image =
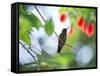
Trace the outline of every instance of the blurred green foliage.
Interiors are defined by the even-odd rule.
[[[52,19],[48,19],[50,20],[47,20],[44,26],[45,30],[48,35],[51,35],[54,31],[54,27]]]
[[[30,35],[29,37],[30,34],[31,29],[32,31],[32,27],[34,27],[38,29],[41,25],[42,25],[40,20],[37,18],[39,17],[37,17],[33,14],[30,12],[28,12],[26,11],[24,6],[22,5],[20,5],[19,10],[20,10],[19,19],[19,28],[20,28],[19,32],[20,30],[19,35],[20,40],[24,40],[23,41],[27,43],[25,44],[30,44]]]

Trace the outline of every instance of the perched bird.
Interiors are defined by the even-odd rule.
[[[57,53],[60,53],[62,48],[63,48],[64,45],[66,41],[66,37],[68,37],[66,35],[67,29],[63,29],[62,32],[59,37],[58,46]],[[62,40],[63,40],[63,41],[62,42]]]

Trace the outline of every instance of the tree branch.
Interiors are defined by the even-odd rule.
[[[34,55],[32,55],[30,51],[27,49],[23,43],[19,41],[19,43],[24,47],[22,48],[26,49],[26,51],[30,54],[37,64],[37,67],[39,71],[39,64],[37,60],[36,60]]]
[[[40,12],[36,6],[34,6],[41,17],[44,21],[45,23],[46,21]],[[58,38],[58,40],[59,38],[61,42],[64,43],[64,40],[60,38],[59,37],[55,31],[54,32],[55,34]],[[73,49],[75,49],[75,48],[68,44],[64,44],[67,46]],[[69,27],[67,29],[71,27],[69,25]]]

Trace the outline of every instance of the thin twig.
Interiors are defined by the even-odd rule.
[[[46,21],[40,12],[36,6],[34,6],[41,17],[44,21],[45,23]]]
[[[56,36],[60,39],[61,43],[64,43],[64,41],[60,38],[59,37],[55,31]],[[65,43],[65,45],[71,47],[69,48],[76,49],[70,45]]]
[[[23,43],[19,41],[19,43],[24,47],[22,48],[26,49],[26,51],[30,54],[37,64],[38,71],[39,69],[39,64],[37,60],[36,60],[34,55],[32,55],[30,51],[29,52],[28,47],[27,49]]]
[[[26,50],[32,57],[36,62],[35,56],[33,56],[29,50],[28,51],[28,47],[27,49],[23,43],[19,41],[19,43],[23,46],[24,50],[25,48]]]

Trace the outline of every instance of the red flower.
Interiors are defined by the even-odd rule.
[[[93,36],[94,32],[94,24],[93,23],[89,23],[87,26],[87,24],[82,16],[81,15],[78,19],[78,27],[85,33],[87,33],[85,34],[89,37]]]
[[[84,20],[82,27],[81,28],[84,33],[86,33],[87,25]]]
[[[94,32],[94,24],[93,23],[89,23],[86,29],[86,33],[88,37],[89,37],[93,36]]]
[[[61,22],[67,21],[65,20],[67,19],[66,14],[61,14],[60,19]]]
[[[81,28],[84,26],[85,21],[81,15],[78,19],[78,27]]]

